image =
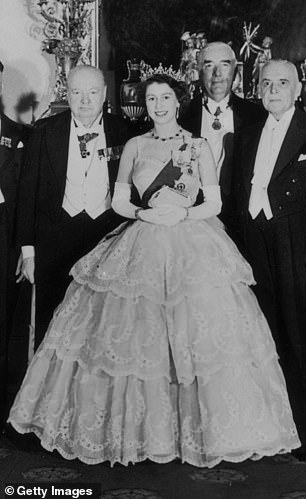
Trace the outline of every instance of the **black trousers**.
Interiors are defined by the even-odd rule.
[[[85,211],[71,218],[63,209],[59,220],[51,225],[49,220],[40,219],[36,248],[35,267],[36,298],[35,329],[35,349],[39,346],[45,334],[54,311],[63,299],[67,288],[71,280],[69,273],[72,266],[83,256],[93,249],[100,240],[124,220],[112,211],[108,210],[94,220]]]
[[[5,407],[7,379],[7,370],[8,334],[9,330],[8,321],[8,304],[9,296],[8,292],[9,285],[8,280],[10,272],[8,268],[9,264],[10,256],[9,232],[8,221],[5,204],[1,202],[0,207],[0,246],[1,250],[0,267],[0,406],[2,409],[0,412],[1,417],[0,424],[3,425],[5,416],[3,408]]]
[[[11,386],[10,382],[12,365],[11,360],[16,358],[19,354],[14,348],[10,357],[12,335],[14,335],[15,328],[22,332],[22,335],[27,342],[27,331],[29,320],[29,313],[27,307],[22,307],[22,318],[17,316],[16,311],[18,307],[21,293],[27,287],[25,283],[22,285],[16,284],[16,278],[15,274],[19,253],[13,242],[13,219],[7,211],[5,203],[1,203],[0,206],[0,427],[4,424],[6,420],[11,399],[15,394],[21,380],[12,380],[15,389],[11,390]],[[24,364],[21,370],[20,363],[18,368],[22,377],[26,368],[26,356],[24,356]],[[13,392],[12,396],[9,395],[12,390]]]
[[[274,338],[287,385],[290,402],[303,446],[306,446],[306,226],[303,213],[268,221],[262,211],[254,221],[250,216],[245,228],[244,237],[245,255],[252,267],[256,283],[254,290],[260,305],[267,319]]]

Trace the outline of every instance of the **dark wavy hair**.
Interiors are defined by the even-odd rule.
[[[188,91],[187,85],[183,81],[179,81],[172,77],[168,75],[164,74],[156,74],[141,82],[138,90],[141,101],[144,106],[145,104],[145,99],[147,90],[150,85],[154,83],[161,84],[165,83],[173,90],[180,105],[180,112],[184,111],[188,106],[190,101],[190,97]]]

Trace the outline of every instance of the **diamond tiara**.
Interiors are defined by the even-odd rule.
[[[144,81],[151,77],[155,75],[166,75],[171,77],[178,81],[184,81],[184,76],[180,70],[176,71],[174,70],[172,64],[168,67],[163,67],[162,63],[160,62],[158,66],[154,68],[148,64],[141,60],[140,65],[140,77],[141,81]]]

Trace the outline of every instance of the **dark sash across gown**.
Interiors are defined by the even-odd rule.
[[[44,447],[50,450],[56,449],[67,459],[77,458],[92,465],[107,460],[124,464],[150,459],[162,463],[178,458],[196,466],[211,467],[223,460],[238,462],[250,457],[254,459],[280,452],[287,452],[300,445],[288,400],[285,383],[268,325],[249,286],[254,282],[251,269],[216,219],[206,220],[185,220],[173,227],[150,224],[138,220],[131,224],[123,224],[72,268],[74,279],[54,316],[44,341],[35,355],[8,419],[19,432],[35,432]],[[181,200],[181,194],[193,205],[200,185],[197,161],[180,165],[180,178],[175,178],[178,172],[169,161],[162,163],[146,153],[146,138],[138,138],[139,150],[133,173],[133,181],[144,203],[149,205],[155,193],[167,187],[165,199]],[[156,181],[171,173],[172,183],[161,184]],[[202,146],[190,140],[189,148]],[[182,181],[185,186],[174,192]]]

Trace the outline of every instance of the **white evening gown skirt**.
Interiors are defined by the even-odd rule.
[[[33,359],[10,413],[9,421],[21,433],[34,432],[48,451],[56,449],[67,459],[78,458],[87,464],[95,464],[106,460],[126,465],[148,459],[162,463],[178,458],[195,466],[211,467],[223,460],[235,462],[289,451],[300,446],[288,399],[285,383],[269,328],[249,285],[254,283],[251,269],[215,218],[208,221],[185,221],[174,227],[156,226],[139,221],[122,225],[99,243],[97,247],[77,263],[72,270],[74,279],[54,316],[45,339]]]

